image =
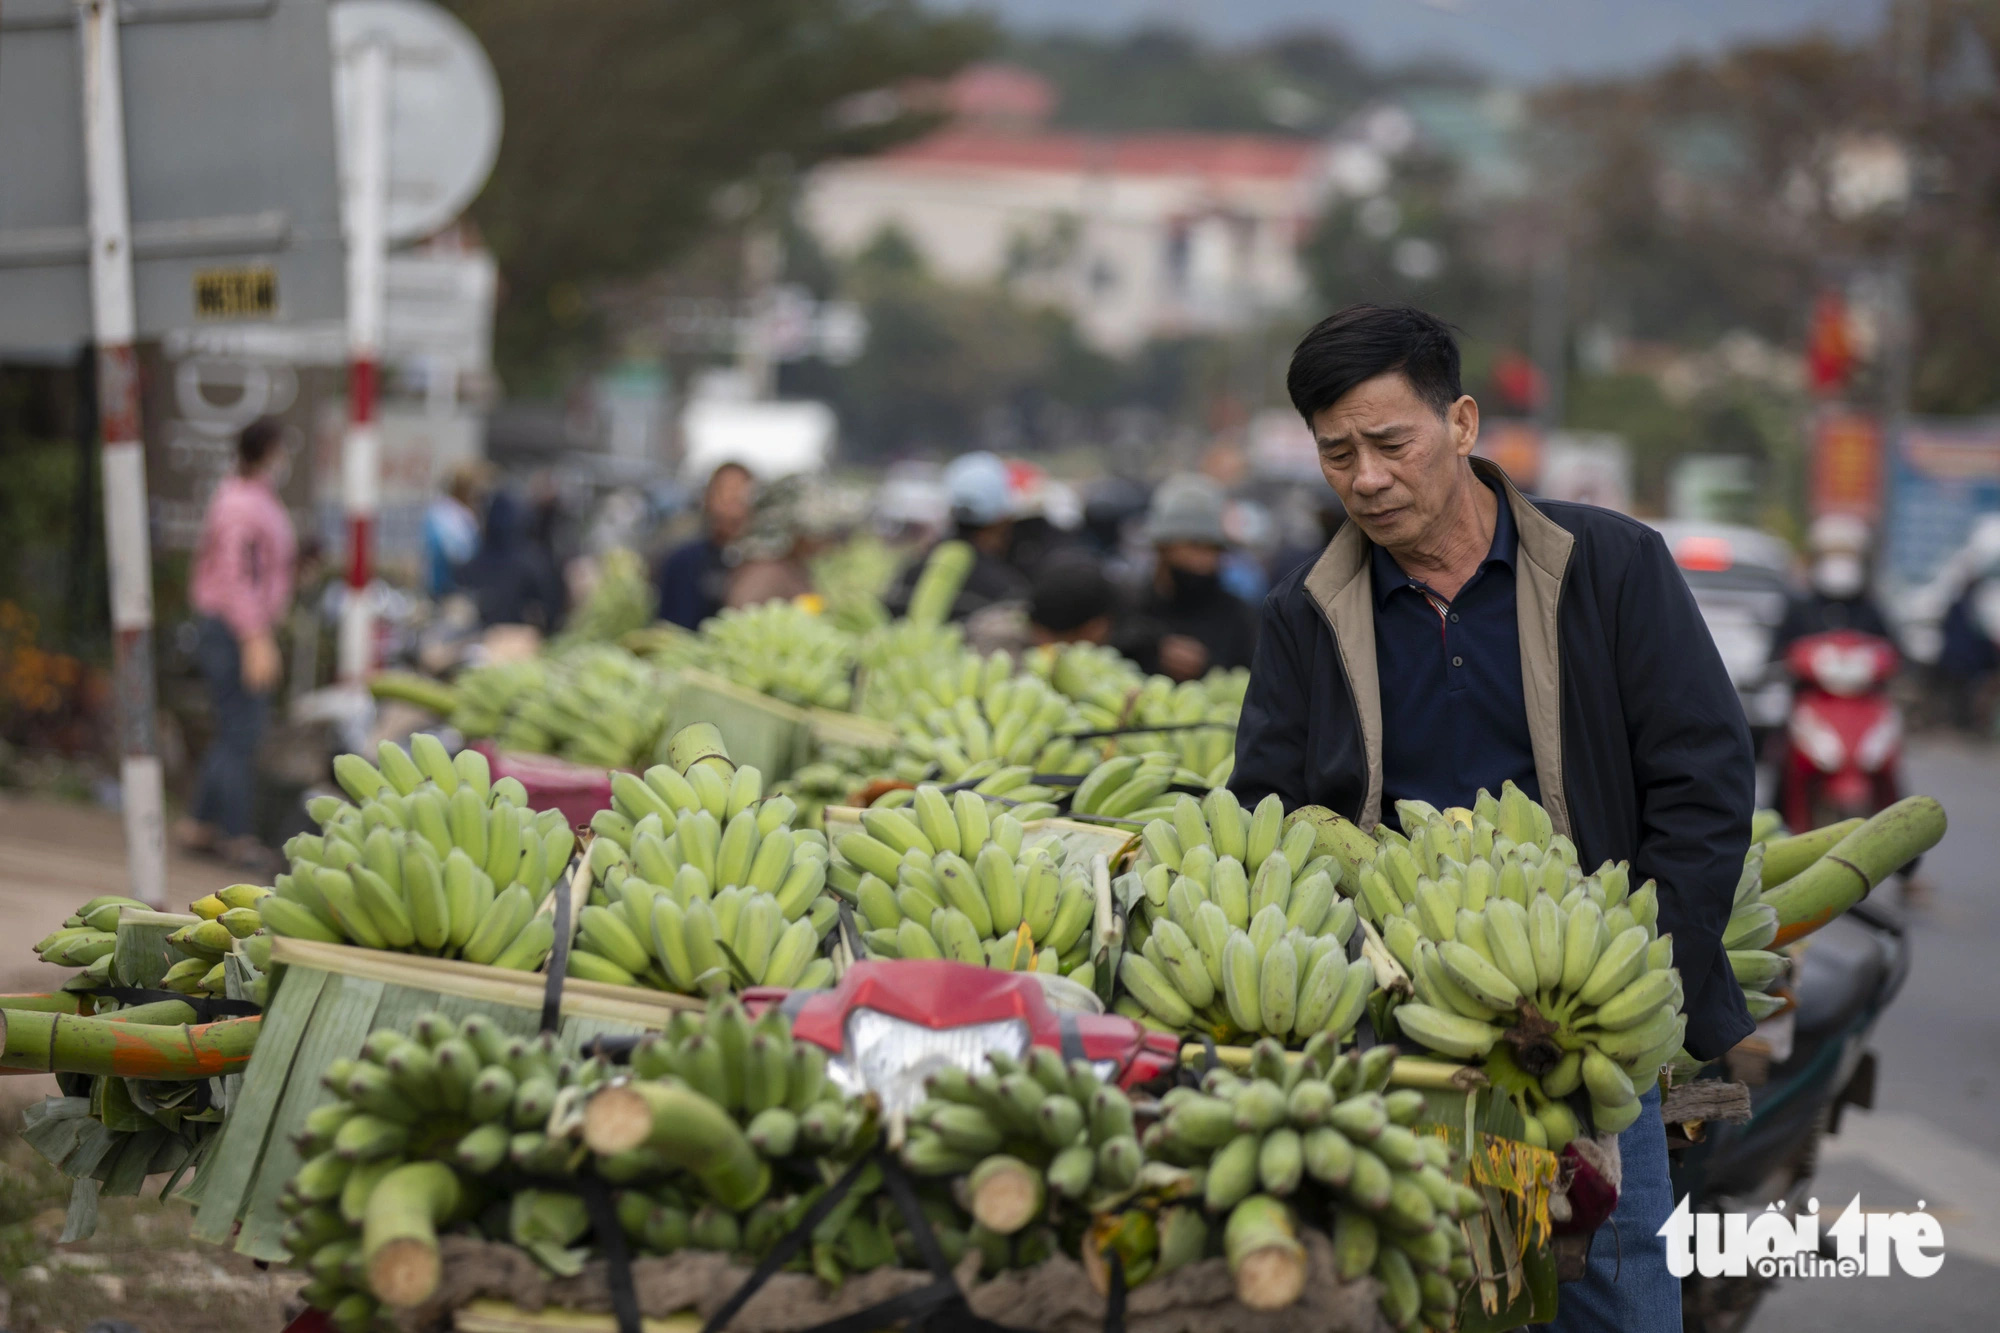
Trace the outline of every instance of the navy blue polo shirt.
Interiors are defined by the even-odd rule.
[[[1438,807],[1470,806],[1481,787],[1497,795],[1508,778],[1535,800],[1540,796],[1525,705],[1518,637],[1515,573],[1518,534],[1504,493],[1494,488],[1499,505],[1490,552],[1454,600],[1447,601],[1403,570],[1385,548],[1373,546],[1371,571],[1383,730],[1383,818],[1395,828],[1394,805],[1398,799],[1420,799]]]

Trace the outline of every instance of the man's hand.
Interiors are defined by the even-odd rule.
[[[281,670],[281,658],[273,636],[267,632],[242,641],[240,647],[242,681],[245,689],[254,694],[268,694],[279,681]]]
[[[1206,648],[1199,640],[1184,635],[1171,634],[1161,637],[1159,645],[1159,665],[1162,673],[1177,681],[1185,681],[1200,677],[1207,670],[1208,656]]]

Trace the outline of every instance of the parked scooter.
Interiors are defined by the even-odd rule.
[[[1838,1131],[1844,1106],[1872,1107],[1876,1065],[1868,1040],[1873,1026],[1900,989],[1910,970],[1909,943],[1899,920],[1879,901],[1859,904],[1812,936],[1798,959],[1792,989],[1796,1008],[1762,1025],[1757,1036],[1769,1049],[1769,1066],[1759,1070],[1756,1057],[1716,1072],[1751,1084],[1752,1116],[1741,1124],[1709,1123],[1700,1141],[1671,1154],[1675,1197],[1689,1197],[1691,1212],[1755,1213],[1780,1200],[1792,1216],[1811,1198],[1821,1138]],[[1684,1333],[1733,1333],[1745,1327],[1765,1293],[1777,1282],[1752,1272],[1740,1277],[1690,1275],[1682,1284]]]
[[[1836,630],[1802,637],[1787,648],[1784,659],[1797,684],[1778,764],[1778,807],[1790,828],[1815,828],[1850,817],[1871,815],[1893,803],[1900,795],[1899,771],[1903,734],[1902,712],[1888,694],[1888,686],[1901,661],[1890,640],[1853,630]]]

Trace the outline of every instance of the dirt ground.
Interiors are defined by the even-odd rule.
[[[127,892],[123,836],[118,815],[95,807],[15,795],[0,796],[0,991],[42,990],[61,983],[69,972],[40,964],[28,946],[59,926],[77,905],[97,895]],[[167,909],[184,910],[185,904],[236,880],[222,864],[169,854]]]
[[[188,1233],[191,1214],[184,1205],[157,1200],[166,1178],[154,1179],[140,1197],[102,1200],[98,1231],[90,1240],[59,1246],[70,1185],[17,1136],[21,1109],[56,1091],[49,1076],[0,1076],[0,1328],[12,1333],[85,1333],[101,1321],[118,1321],[137,1333],[277,1333],[299,1278],[276,1269],[266,1272],[231,1251],[195,1242]],[[86,806],[9,795],[0,799],[0,991],[46,990],[61,983],[70,972],[40,964],[29,947],[91,896],[126,891],[123,838],[116,814]],[[234,880],[227,867],[176,856],[169,861],[169,908],[176,908]]]

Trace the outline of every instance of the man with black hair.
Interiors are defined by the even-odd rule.
[[[1069,643],[1105,644],[1111,638],[1117,610],[1117,591],[1097,559],[1081,551],[1064,551],[1053,556],[1041,565],[1032,586],[1029,608],[1029,635],[1036,646]]]
[[[1735,691],[1685,584],[1657,532],[1620,514],[1586,505],[1528,501],[1491,462],[1474,458],[1480,409],[1460,388],[1458,348],[1449,326],[1420,310],[1359,305],[1340,310],[1307,333],[1290,363],[1288,393],[1315,436],[1322,472],[1349,515],[1317,560],[1282,580],[1267,598],[1239,730],[1232,790],[1247,804],[1275,791],[1287,805],[1322,804],[1372,830],[1403,797],[1458,807],[1511,779],[1541,802],[1586,865],[1629,860],[1633,883],[1658,882],[1660,933],[1671,934],[1685,992],[1686,1048],[1699,1059],[1717,1058],[1753,1029],[1720,942],[1748,844],[1754,781],[1749,735]],[[1563,1287],[1557,1328],[1625,1333],[1679,1333],[1679,1291],[1656,1233],[1673,1208],[1657,1089],[1648,1088],[1639,1119],[1620,1135],[1623,1185],[1614,1221],[1592,1243],[1586,1279]]]

